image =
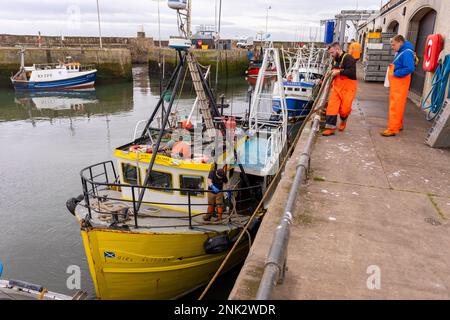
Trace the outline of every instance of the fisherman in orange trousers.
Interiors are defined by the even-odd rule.
[[[333,73],[335,77],[333,81],[332,88],[326,112],[326,130],[321,134],[324,136],[330,136],[335,135],[337,127],[337,121],[339,115],[342,122],[340,122],[339,131],[344,131],[346,128],[348,119],[352,111],[352,107],[353,101],[356,95],[357,86],[356,67],[356,61],[351,55],[343,51],[339,43],[334,43],[328,49],[330,54],[333,59]]]
[[[389,88],[390,86],[389,116],[388,129],[382,132],[381,135],[385,137],[390,137],[395,136],[403,129],[404,115],[408,94],[411,82],[411,77],[415,70],[415,55],[412,44],[406,40],[402,35],[398,35],[391,40],[391,45],[394,51],[397,52],[393,62],[389,67],[388,72]]]

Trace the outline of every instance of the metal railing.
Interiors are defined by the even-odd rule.
[[[278,283],[283,283],[285,274],[287,259],[287,253],[290,235],[290,227],[292,223],[296,201],[299,195],[299,190],[303,181],[307,178],[307,174],[309,170],[312,149],[316,134],[319,130],[320,126],[321,117],[316,115],[312,124],[311,131],[304,149],[301,155],[298,163],[295,177],[289,193],[288,199],[281,222],[277,228],[265,265],[263,274],[256,297],[257,300],[269,300],[274,289]],[[332,72],[328,71],[324,78],[323,84],[321,85],[313,104],[311,116],[316,112],[324,109],[328,101],[331,86],[333,82],[334,76]]]
[[[138,218],[141,213],[137,209],[138,197],[143,188],[147,191],[178,193],[186,198],[186,202],[182,203],[178,202],[174,203],[149,201],[144,201],[145,205],[160,207],[167,206],[175,208],[187,208],[189,229],[193,229],[193,219],[198,216],[203,216],[210,213],[193,213],[196,207],[202,207],[207,205],[207,203],[193,203],[193,199],[198,198],[199,193],[203,195],[214,192],[209,190],[199,189],[170,188],[125,184],[119,183],[120,179],[112,161],[107,161],[93,165],[82,170],[80,174],[82,182],[84,202],[88,211],[89,219],[92,219],[92,211],[96,212],[100,214],[111,215],[117,222],[118,216],[129,216],[129,209],[133,209],[134,223],[136,228],[139,228]],[[228,190],[223,190],[218,193],[225,195],[231,192],[236,200],[234,203],[236,212],[242,214],[251,214],[253,208],[258,201],[258,194],[262,194],[262,186],[257,186]],[[101,207],[93,208],[94,200],[103,203],[110,201],[126,204],[126,206],[122,212],[102,212]],[[117,198],[101,193],[105,191],[115,190],[119,191],[126,188],[131,189],[131,199]],[[180,216],[170,215],[172,216],[158,216],[158,218],[177,219],[186,221],[186,215]],[[187,226],[185,223],[174,227]],[[230,202],[229,206],[231,211],[232,204]]]
[[[299,194],[299,190],[301,185],[306,178],[309,167],[312,148],[315,136],[319,129],[320,117],[316,117],[313,123],[310,135],[304,150],[297,165],[297,170],[281,222],[275,233],[274,238],[266,263],[263,276],[260,285],[256,298],[258,300],[269,300],[272,292],[274,288],[279,281],[284,279],[284,273],[286,268],[287,250],[290,234],[290,227],[292,223],[293,215],[295,204]]]
[[[44,70],[55,69],[59,67],[61,68],[65,67],[64,63],[50,63],[46,64],[34,64],[35,69],[38,70]],[[92,64],[84,65],[80,64],[78,68],[79,71],[87,71],[92,70],[96,68],[96,66]]]

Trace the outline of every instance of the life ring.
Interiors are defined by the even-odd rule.
[[[434,34],[428,36],[426,44],[424,60],[423,65],[423,70],[426,72],[433,72],[437,69],[439,62],[439,56],[443,49],[444,41],[442,35],[438,34]]]
[[[153,153],[153,148],[151,146],[145,145],[133,145],[135,146],[131,146],[129,149],[130,152],[151,153],[149,154]]]

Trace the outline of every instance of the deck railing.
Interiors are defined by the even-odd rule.
[[[193,230],[193,218],[207,214],[209,213],[192,214],[196,207],[202,207],[208,204],[198,204],[192,203],[192,199],[198,197],[197,194],[204,194],[213,193],[213,191],[201,189],[196,189],[166,188],[149,186],[122,184],[112,161],[105,161],[86,168],[81,171],[81,177],[85,204],[88,211],[89,219],[92,219],[92,211],[102,214],[109,215],[113,218],[113,223],[118,221],[118,216],[129,216],[129,209],[133,209],[134,221],[135,227],[139,228],[138,218],[141,213],[137,210],[139,195],[142,190],[153,191],[177,192],[183,195],[186,199],[186,203],[170,203],[164,202],[144,201],[144,204],[159,207],[174,207],[187,208],[189,228]],[[234,203],[237,212],[241,214],[251,214],[258,203],[259,198],[262,193],[262,186],[257,186],[220,191],[224,196],[230,192],[234,194],[236,200]],[[126,204],[126,208],[121,212],[102,212],[100,207],[93,208],[94,201],[101,203],[108,201],[112,201]],[[102,191],[116,190],[119,191],[125,188],[131,189],[131,199],[115,198],[102,193]],[[161,216],[158,218],[165,218],[185,220],[186,216]],[[187,226],[185,224],[179,226]]]

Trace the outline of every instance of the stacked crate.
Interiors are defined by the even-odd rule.
[[[391,47],[390,40],[397,34],[393,33],[381,33],[376,32],[368,34],[368,43],[366,44],[365,55],[363,64],[364,66],[364,80],[370,82],[384,82],[385,80],[386,74],[388,67],[392,62],[395,54]]]

